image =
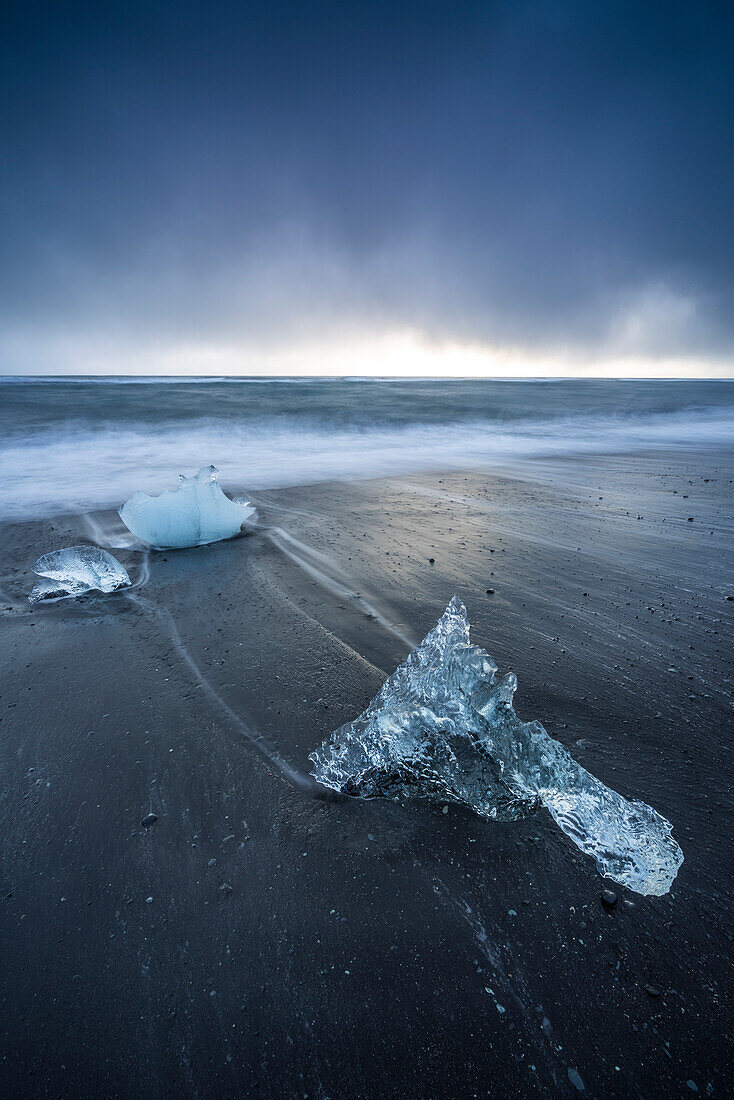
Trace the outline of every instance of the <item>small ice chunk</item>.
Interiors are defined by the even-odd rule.
[[[203,467],[192,477],[180,476],[180,484],[176,490],[165,490],[156,498],[142,492],[135,493],[119,510],[120,517],[133,534],[156,549],[163,550],[199,546],[233,537],[240,533],[246,521],[255,516],[256,510],[248,501],[232,500],[225,495],[218,482],[219,471],[213,466]]]
[[[37,583],[29,595],[29,599],[33,604],[45,600],[75,597],[91,591],[109,593],[131,585],[130,579],[125,569],[110,553],[96,546],[80,545],[49,552],[38,559],[33,568],[35,573],[44,579]]]
[[[420,797],[465,804],[486,818],[511,822],[545,806],[561,829],[583,851],[595,858],[600,873],[644,895],[662,895],[670,889],[684,856],[671,834],[672,825],[645,802],[625,799],[581,767],[561,744],[550,737],[539,722],[523,723],[511,705],[518,681],[512,672],[496,680],[497,666],[484,650],[471,644],[465,606],[455,596],[437,625],[384,684],[362,715],[339,729],[311,756],[314,777],[324,785],[350,795],[403,799]]]

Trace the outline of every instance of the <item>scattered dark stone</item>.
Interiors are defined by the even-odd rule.
[[[158,819],[158,815],[152,812],[142,819],[141,824],[146,829],[151,827]]]
[[[434,564],[435,562],[435,558],[432,557],[428,559],[428,560],[430,564]]]
[[[659,990],[655,987],[647,983],[644,987],[645,991],[649,996],[653,998],[657,998],[661,995]]]
[[[727,595],[726,598],[727,601],[734,601],[734,595]]]
[[[608,888],[602,889],[601,899],[604,906],[609,909],[616,907],[618,899],[617,893]]]
[[[688,517],[687,520],[687,522],[694,522],[694,517]]]
[[[495,594],[495,590],[492,588],[487,588],[486,591],[487,594],[491,595]]]

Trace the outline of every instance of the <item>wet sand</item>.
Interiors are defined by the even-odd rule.
[[[37,555],[88,537],[89,527],[76,517],[2,527],[0,830],[2,849],[0,952],[3,1092],[15,1096],[508,1097],[540,1093],[633,1096],[727,1094],[732,1060],[728,1028],[732,989],[731,730],[732,458],[719,454],[531,462],[516,471],[457,473],[274,491],[256,497],[263,529],[247,538],[196,550],[143,555],[112,550],[142,583],[131,592],[32,608],[25,600]],[[458,807],[343,799],[313,787],[306,757],[335,728],[356,715],[456,593],[466,602],[474,640],[520,678],[515,708],[523,719],[538,718],[594,775],[626,796],[644,799],[671,820],[686,857],[670,895],[647,899],[618,887],[613,911],[601,904],[602,878],[544,813],[517,824],[491,824]]]

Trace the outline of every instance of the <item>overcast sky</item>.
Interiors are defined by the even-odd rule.
[[[251,373],[269,372],[428,373],[734,373],[734,42],[731,3],[590,0],[465,3],[357,3],[93,0],[89,3],[6,1],[0,21],[0,373],[90,372]]]

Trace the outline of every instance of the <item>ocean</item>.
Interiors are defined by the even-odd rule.
[[[734,447],[734,382],[729,381],[495,380],[254,379],[10,378],[0,381],[0,520],[18,520],[118,506],[138,488],[153,493],[175,484],[177,475],[211,463],[219,467],[224,490],[261,490],[340,479],[380,477],[439,470],[501,466],[535,458],[590,453],[631,453],[647,451]]]

